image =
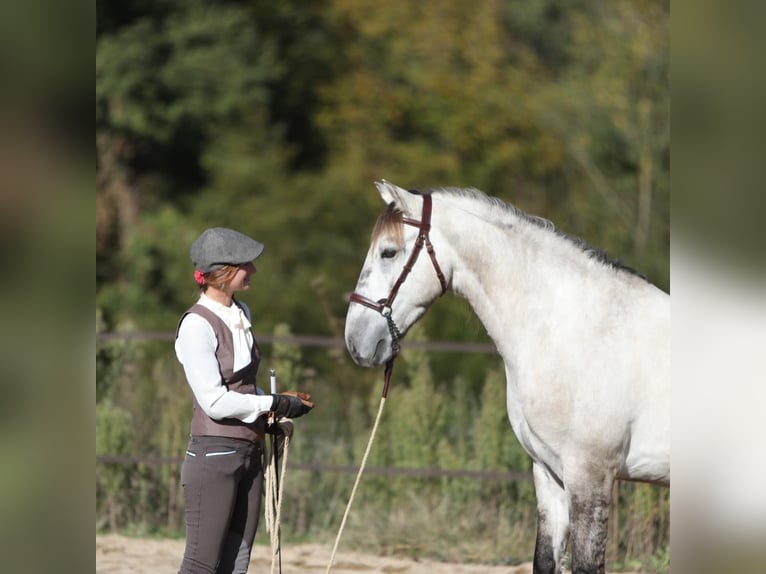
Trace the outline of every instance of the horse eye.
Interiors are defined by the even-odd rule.
[[[381,256],[382,258],[387,259],[395,257],[397,251],[394,249],[387,248],[382,251]]]

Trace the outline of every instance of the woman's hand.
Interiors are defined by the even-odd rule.
[[[297,418],[306,414],[314,407],[314,403],[310,400],[312,395],[306,393],[295,391],[288,391],[283,393],[273,394],[273,400],[271,409],[275,414],[277,418]]]

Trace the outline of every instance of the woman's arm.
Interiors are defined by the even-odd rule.
[[[217,342],[213,327],[202,317],[193,313],[187,315],[180,325],[175,345],[176,354],[184,369],[187,381],[200,406],[207,415],[214,419],[235,418],[251,424],[261,415],[270,411],[273,401],[272,395],[252,395],[229,391],[223,384],[215,353]]]

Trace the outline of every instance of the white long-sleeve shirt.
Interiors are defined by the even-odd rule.
[[[257,395],[238,393],[227,389],[222,380],[219,366],[215,353],[217,346],[217,339],[210,323],[200,315],[189,313],[181,323],[175,343],[176,356],[183,367],[188,382],[200,406],[207,415],[216,420],[227,418],[235,418],[247,423],[253,423],[259,415],[269,412],[274,397],[265,395],[259,387]],[[234,354],[234,372],[244,367],[250,362],[253,342],[249,310],[245,304],[240,302],[245,309],[244,313],[234,302],[229,308],[202,294],[197,302],[213,311],[232,331]]]

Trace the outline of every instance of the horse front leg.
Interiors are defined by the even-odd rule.
[[[610,503],[610,495],[614,478],[610,475],[597,474],[591,477],[585,482],[578,481],[576,485],[567,484],[567,489],[569,493],[569,505],[572,534],[572,561],[571,566],[572,574],[605,574],[605,562],[607,531]]]
[[[549,472],[543,465],[535,462],[533,466],[533,475],[536,493],[538,518],[537,525],[537,534],[533,565],[533,574],[560,574],[563,570],[563,563],[569,532],[569,516],[568,499],[565,491],[561,484]]]

